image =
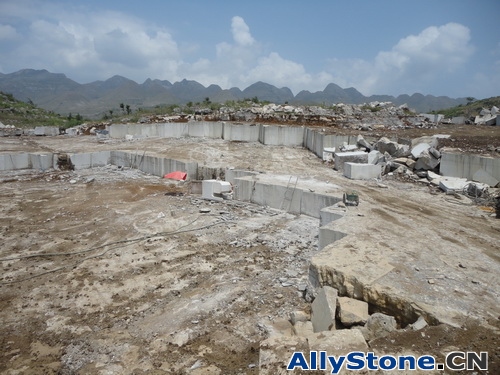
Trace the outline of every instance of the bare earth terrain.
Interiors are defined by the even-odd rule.
[[[239,201],[209,202],[190,192],[189,183],[174,183],[130,169],[107,166],[89,170],[34,172],[0,172],[0,267],[0,373],[10,374],[258,374],[260,342],[274,334],[291,334],[290,313],[299,310],[308,312],[311,306],[302,296],[308,281],[309,262],[317,253],[319,220]],[[338,253],[325,253],[324,257],[335,257],[339,268],[347,269],[358,255],[389,265],[392,271],[376,279],[382,285],[415,284],[414,296],[429,296],[427,302],[449,311],[449,323],[429,326],[420,331],[402,330],[370,343],[370,350],[381,353],[432,354],[442,359],[449,350],[489,352],[489,374],[500,374],[500,222],[490,211],[423,185],[387,179],[382,184],[348,180],[305,149],[197,138],[125,140],[100,140],[91,136],[71,137],[8,137],[0,140],[0,152],[86,152],[102,150],[124,150],[201,163],[213,167],[231,167],[281,175],[290,175],[329,186],[335,195],[354,188],[360,195],[360,207],[348,207],[339,228],[350,234],[339,242]],[[490,143],[499,147],[499,131],[477,136],[481,147]]]

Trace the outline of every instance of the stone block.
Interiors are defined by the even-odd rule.
[[[376,149],[382,153],[383,153],[387,152],[388,154],[393,155],[397,152],[399,144],[390,140],[386,137],[382,137],[379,141],[378,140],[374,146],[375,148]]]
[[[357,151],[353,152],[343,152],[335,153],[335,170],[343,172],[344,168],[344,164],[348,162],[353,163],[360,163],[364,164],[368,163],[368,153],[361,151]]]
[[[55,136],[59,135],[59,128],[50,126],[42,126],[40,127],[36,127],[35,126],[34,135],[39,136]]]
[[[439,164],[440,163],[440,159],[436,159],[433,155],[430,154],[428,150],[424,150],[420,155],[414,167],[417,170],[432,170],[436,168]]]
[[[234,124],[224,123],[223,132],[223,140],[246,142],[258,142],[260,133],[260,125],[250,124],[246,124],[242,125]]]
[[[487,172],[483,169],[478,169],[473,175],[472,179],[475,181],[480,182],[486,184],[491,187],[496,187],[499,183],[500,181]]]
[[[359,180],[367,180],[376,178],[380,178],[381,174],[381,165],[365,164],[360,164],[348,162],[344,164],[344,176],[350,179]]]
[[[319,290],[318,294],[312,304],[312,310],[311,321],[313,325],[314,332],[320,332],[335,329],[335,322],[337,303],[338,291],[332,287],[324,286]]]
[[[337,300],[338,313],[341,323],[346,326],[349,327],[353,325],[361,325],[365,324],[369,316],[368,311],[368,303],[358,300],[347,297],[338,297]]]
[[[479,169],[483,169],[497,180],[500,180],[500,158],[487,157],[483,156],[469,154],[448,152],[441,150],[442,152],[440,172],[443,176],[448,176],[466,178],[470,180]]]
[[[377,150],[373,150],[369,152],[368,157],[368,163],[371,164],[376,164],[380,161],[385,161],[385,158],[384,158],[382,153]]]
[[[227,194],[231,192],[231,184],[225,181],[211,180],[202,180],[202,198],[208,200],[221,201],[224,199],[222,194]]]
[[[427,143],[423,143],[425,142],[417,144],[415,147],[414,146],[411,150],[411,154],[416,158],[419,158],[424,151],[428,150],[431,146]]]
[[[434,136],[423,136],[418,138],[412,139],[411,144],[412,149],[413,149],[418,145],[423,143],[428,145],[430,147],[435,147],[435,149],[438,145],[438,138]]]
[[[44,171],[48,169],[50,169],[54,167],[54,159],[53,154],[29,154],[29,158],[31,166],[32,169]]]
[[[358,135],[357,140],[357,145],[362,146],[360,147],[365,147],[366,149],[371,150],[373,148],[373,144],[372,146],[367,140],[366,141],[362,135]]]
[[[32,166],[30,166],[29,154],[2,154],[0,157],[0,170],[15,170],[28,169]]]
[[[296,146],[302,146],[304,142],[304,127],[264,125],[261,125],[259,133],[259,142],[266,145],[273,145]]]

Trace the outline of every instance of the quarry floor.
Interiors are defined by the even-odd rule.
[[[86,171],[0,172],[0,253],[2,272],[0,282],[0,374],[258,374],[259,342],[276,332],[290,333],[289,313],[293,311],[311,309],[301,294],[308,277],[308,262],[317,252],[319,220],[238,201],[210,202],[189,193],[188,184],[174,183],[136,171],[109,166]],[[482,208],[440,193],[425,185],[384,180],[385,189],[375,182],[350,181],[303,148],[270,147],[257,143],[234,143],[200,138],[125,140],[98,140],[93,136],[4,138],[0,140],[0,152],[86,152],[102,150],[125,150],[199,162],[214,167],[231,167],[316,180],[360,192],[360,206],[346,208],[356,226],[350,230],[357,235],[354,244],[386,248],[395,254],[385,260],[401,271],[401,282],[411,283],[405,268],[414,268],[415,254],[423,253],[424,263],[433,265],[434,258],[444,257],[451,264],[435,271],[433,284],[420,283],[415,293],[434,292],[448,296],[449,289],[471,309],[471,318],[460,327],[443,324],[416,331],[401,331],[369,343],[372,350],[391,354],[407,352],[440,356],[451,350],[489,352],[491,374],[500,373],[500,299],[499,295],[500,221]],[[463,271],[467,286],[445,276]]]

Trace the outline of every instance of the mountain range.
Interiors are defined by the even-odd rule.
[[[294,96],[288,87],[278,88],[265,82],[257,82],[242,90],[238,88],[225,89],[213,84],[207,87],[195,81],[185,79],[179,82],[172,83],[166,80],[148,79],[142,84],[121,76],[116,75],[104,81],[97,81],[85,84],[78,83],[59,73],[53,73],[43,70],[24,69],[10,74],[0,74],[0,91],[11,94],[19,100],[30,101],[44,109],[62,114],[77,113],[90,118],[98,118],[109,111],[118,109],[121,103],[128,105],[133,109],[162,105],[181,104],[203,102],[207,97],[211,102],[222,103],[227,101],[256,98],[261,101],[267,101],[278,104],[311,105],[330,105],[339,103],[352,104],[360,104],[375,101],[392,102],[396,105],[405,104],[419,112],[443,109],[467,103],[465,98],[452,99],[446,96],[437,96],[419,94],[394,96],[384,95],[365,96],[354,88],[343,88],[333,83],[328,84],[323,91],[311,92],[304,90]]]

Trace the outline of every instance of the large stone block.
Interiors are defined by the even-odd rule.
[[[448,152],[445,151],[441,153],[440,174],[444,176],[448,176],[465,178],[472,180],[475,174],[478,170],[482,169],[497,180],[500,180],[500,158],[488,157],[468,154]]]
[[[29,154],[0,154],[0,170],[15,170],[28,169],[32,166],[30,166]]]
[[[337,303],[338,291],[332,287],[324,286],[319,290],[318,294],[312,304],[312,310],[311,321],[313,325],[314,332],[320,332],[335,329],[335,322]]]
[[[368,162],[368,153],[361,151],[355,152],[343,152],[335,153],[335,170],[343,172],[344,168],[344,164],[348,162],[352,163],[356,163],[367,164]]]
[[[376,178],[380,178],[382,170],[380,165],[368,164],[361,164],[348,162],[344,164],[344,176],[350,179],[359,180],[367,180]]]
[[[55,136],[59,135],[59,128],[50,126],[42,126],[40,127],[36,127],[35,126],[34,135],[39,136]]]
[[[338,314],[342,324],[348,327],[355,325],[361,325],[365,324],[369,316],[368,311],[368,303],[358,300],[347,297],[341,297],[337,299]]]
[[[252,142],[259,142],[260,125],[252,124],[245,124],[241,125],[237,124],[224,123],[223,132],[223,139],[229,141]]]
[[[283,126],[265,125],[260,126],[259,142],[266,145],[273,145],[296,146],[302,146],[304,143],[304,127],[290,126]]]
[[[29,154],[29,158],[31,166],[32,169],[44,171],[48,169],[54,168],[54,155],[52,154]]]

